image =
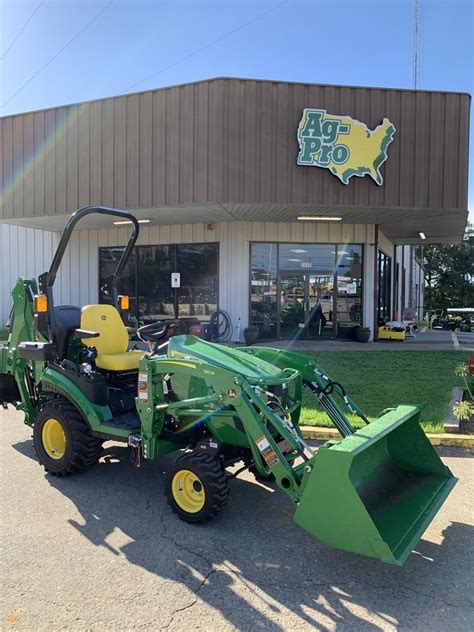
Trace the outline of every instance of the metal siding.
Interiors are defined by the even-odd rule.
[[[60,108],[56,110],[55,128],[54,132],[55,152],[55,213],[64,214],[67,210],[67,134],[68,108]]]
[[[166,200],[166,101],[166,91],[158,91],[153,94],[153,124],[152,137],[153,141],[152,148],[152,163],[153,167],[152,176],[152,199],[153,205],[157,205],[164,204]]]
[[[193,131],[193,182],[192,201],[208,200],[208,165],[209,121],[208,110],[209,106],[208,89],[208,83],[203,83],[194,86],[194,90]]]
[[[459,167],[457,159],[459,155],[459,137],[460,133],[459,126],[459,102],[455,95],[449,94],[445,95],[446,107],[444,133],[445,138],[444,147],[444,179],[445,185],[443,195],[443,205],[447,208],[452,208],[456,207],[458,200],[458,177]]]
[[[66,163],[66,205],[65,209],[75,209],[78,205],[78,122],[79,106],[74,106],[68,109],[67,117],[66,140],[66,150],[67,154]]]
[[[32,166],[34,155],[34,137],[33,114],[27,114],[23,120],[23,165],[21,171],[23,176],[28,176],[28,173]],[[34,178],[28,177],[24,177],[24,184],[23,192],[24,200],[24,207],[29,208],[33,208],[34,204]]]
[[[78,113],[78,202],[78,207],[89,205],[90,195],[90,127],[89,120],[90,108],[82,105]]]
[[[218,79],[16,116],[2,118],[2,170],[4,193],[0,217],[7,218],[71,212],[80,205],[102,203],[145,208],[167,204],[245,203],[304,204],[329,208],[345,207],[466,208],[467,190],[468,134],[470,98],[464,94],[359,88],[234,79]],[[352,178],[346,187],[326,169],[298,166],[296,132],[304,107],[324,108],[331,113],[351,116],[363,122],[372,130],[387,116],[398,128],[382,169],[384,184],[379,188],[369,176]]]
[[[44,215],[45,211],[45,165],[44,161],[45,141],[45,112],[38,112],[33,115],[33,151],[32,160],[33,176],[32,180],[33,184],[33,199],[30,204],[26,209],[31,208],[34,215]]]
[[[101,195],[102,203],[106,206],[114,206],[114,143],[115,139],[114,128],[114,102],[111,100],[103,103],[101,111],[101,131],[102,153],[102,188]]]
[[[139,127],[139,113],[140,95],[132,95],[127,97],[127,119],[126,123],[127,135],[127,149],[126,156],[127,160],[126,171],[126,203],[128,207],[139,206],[139,146],[140,142]]]
[[[300,243],[322,243],[347,241],[368,242],[373,238],[373,226],[367,227],[367,241],[365,237],[366,226],[319,224],[304,226],[300,223],[252,222],[221,222],[215,224],[215,230],[208,230],[204,223],[143,228],[140,234],[140,245],[157,244],[219,242],[219,306],[230,313],[235,328],[239,316],[243,327],[248,323],[248,295],[249,245],[251,241],[278,241]],[[129,235],[129,227],[76,231],[66,252],[55,289],[56,304],[82,305],[96,302],[98,298],[98,247],[124,245]],[[10,302],[9,293],[19,275],[37,276],[49,267],[60,234],[3,224],[0,228],[1,262],[2,267],[0,324],[4,324],[8,317]],[[365,275],[364,304],[366,313],[370,316],[371,310],[367,310],[371,295],[371,275],[366,267]],[[381,242],[389,252],[393,253],[393,244],[380,232]],[[29,261],[23,255],[26,247],[31,254]],[[366,255],[366,265],[374,258]]]
[[[140,138],[139,155],[140,153],[139,164],[139,205],[143,207],[150,207],[152,204],[152,175],[153,169],[152,158],[152,145],[153,137],[151,132],[153,128],[153,97],[152,93],[146,93],[140,96],[140,111],[139,116]]]
[[[114,109],[113,113],[114,119],[114,125],[113,129],[114,137],[114,168],[113,172],[114,182],[114,205],[120,208],[126,206],[126,179],[127,175],[126,166],[127,162],[126,158],[127,142],[126,116],[127,108],[127,97],[121,97],[114,100]]]
[[[13,122],[11,116],[2,120],[2,145],[1,149],[2,153],[3,175],[4,194],[1,196],[2,200],[2,213],[4,217],[9,218],[13,216],[13,158]]]
[[[55,135],[56,125],[56,110],[50,110],[45,112],[44,163],[45,193],[45,205],[44,214],[49,215],[54,213],[56,208],[56,175],[55,171],[56,157]]]
[[[178,169],[179,175],[179,202],[184,203],[193,199],[194,177],[193,169],[194,121],[194,85],[180,87],[179,130],[179,165]]]
[[[24,208],[23,205],[23,189],[24,185],[23,168],[23,135],[24,129],[23,125],[24,121],[23,117],[16,116],[13,120],[13,174],[14,182],[18,184],[13,188],[13,217],[22,217]]]

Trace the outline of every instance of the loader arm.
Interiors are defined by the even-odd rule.
[[[326,412],[343,438],[355,433],[355,429],[350,423],[334,395],[339,399],[349,412],[356,415],[367,424],[369,421],[363,412],[347,394],[343,386],[331,378],[312,357],[303,354],[265,347],[243,347],[243,351],[279,367],[290,367],[299,371],[302,377],[304,387],[312,392],[320,405]]]

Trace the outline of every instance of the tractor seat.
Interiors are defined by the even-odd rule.
[[[140,360],[146,352],[134,350],[128,351],[129,335],[116,308],[111,305],[100,304],[102,305],[89,305],[82,308],[80,325],[81,329],[100,333],[98,337],[94,338],[83,339],[83,343],[89,347],[95,347],[97,351],[95,362],[98,368],[110,371],[129,371],[138,369]]]

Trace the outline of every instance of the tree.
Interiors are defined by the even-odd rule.
[[[423,255],[425,274],[425,306],[430,313],[433,309],[445,309],[451,307],[474,307],[474,226],[468,224],[461,244],[443,245],[431,245],[423,247]]]

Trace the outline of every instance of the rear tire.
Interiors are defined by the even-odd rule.
[[[215,518],[225,507],[228,501],[229,493],[228,480],[219,458],[203,452],[187,452],[178,457],[167,470],[165,478],[165,493],[168,503],[174,512],[183,520],[190,523],[203,523]]]
[[[93,465],[98,461],[101,451],[101,441],[92,435],[90,429],[81,415],[71,402],[64,398],[58,398],[44,405],[35,420],[33,431],[33,438],[35,450],[39,461],[50,474],[58,476],[65,476],[83,472]]]

